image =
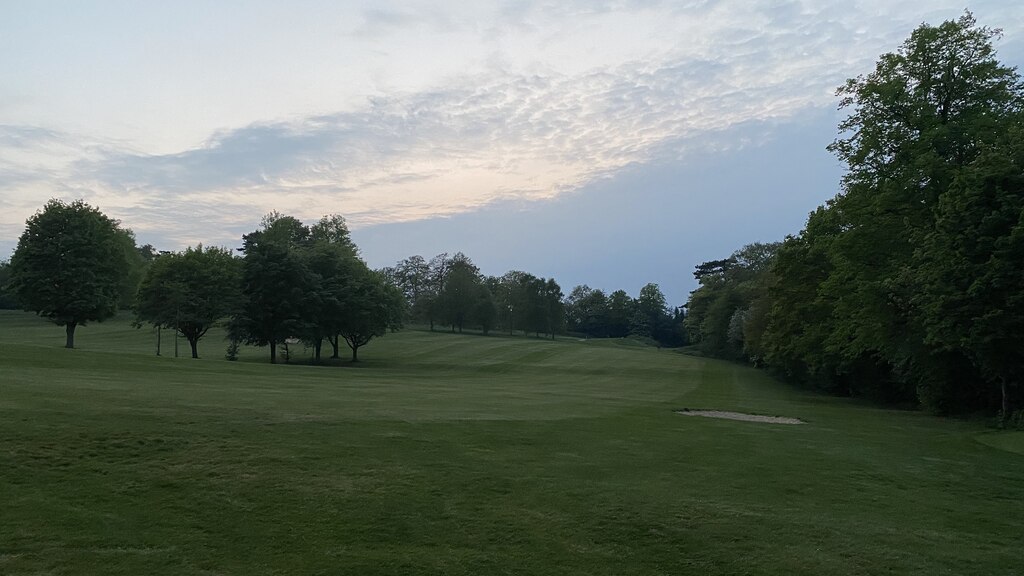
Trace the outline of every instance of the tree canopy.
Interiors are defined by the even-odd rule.
[[[190,343],[192,358],[198,358],[198,342],[217,321],[228,316],[236,310],[240,301],[240,263],[228,249],[214,247],[206,248],[200,245],[180,253],[167,254],[158,257],[151,263],[139,288],[135,310],[137,319],[158,327],[171,328],[181,333]]]
[[[73,348],[75,328],[91,321],[101,321],[114,315],[122,298],[130,270],[130,260],[136,252],[133,234],[95,208],[80,200],[69,203],[54,199],[28,220],[10,262],[10,290],[26,310],[32,311],[66,328],[66,348]]]
[[[1021,399],[1024,358],[1014,341],[1024,326],[1024,254],[1021,243],[1024,214],[1024,87],[1015,69],[999,64],[992,43],[1000,31],[978,25],[969,12],[937,26],[921,25],[895,52],[883,55],[871,73],[850,80],[838,90],[841,108],[850,111],[830,149],[848,166],[840,194],[810,215],[804,231],[746,262],[743,254],[697,266],[701,287],[690,296],[688,326],[709,353],[743,356],[764,363],[788,377],[827,390],[896,402],[916,402],[939,412],[997,410],[1005,414]]]

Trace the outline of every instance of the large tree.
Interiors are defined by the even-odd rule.
[[[840,124],[840,137],[829,147],[848,166],[841,193],[811,215],[803,232],[783,243],[770,277],[764,328],[758,346],[768,364],[789,376],[833,391],[895,401],[917,400],[926,407],[943,412],[1001,408],[1005,414],[1019,395],[1022,362],[1014,337],[1024,328],[1020,245],[1022,160],[1021,149],[1024,88],[1016,71],[997,62],[992,44],[999,31],[979,26],[967,12],[961,18],[935,26],[921,25],[895,52],[881,56],[873,72],[850,80],[838,91],[849,117]]]
[[[75,328],[90,321],[101,321],[115,314],[130,271],[129,257],[135,253],[134,238],[130,232],[120,227],[119,223],[81,200],[67,203],[54,198],[29,219],[10,262],[10,288],[24,307],[66,328],[66,348],[73,348]]]
[[[273,213],[265,217],[261,229],[243,236],[242,294],[243,302],[231,323],[231,334],[234,339],[261,346],[269,345],[271,362],[276,364],[277,346],[290,337],[297,337],[306,332],[305,320],[310,317],[310,309],[320,291],[319,278],[309,268],[302,252],[303,245],[308,239],[308,228],[295,218]]]
[[[314,276],[315,292],[308,294],[308,299],[304,308],[307,316],[304,322],[303,339],[314,347],[314,361],[320,362],[322,342],[326,338],[333,348],[332,358],[339,358],[339,332],[350,308],[356,305],[354,283],[366,267],[356,255],[354,247],[345,242],[338,242],[319,240],[303,251],[304,260],[309,270]]]
[[[936,26],[920,25],[895,53],[882,55],[872,73],[851,80],[840,90],[841,106],[852,112],[840,126],[841,136],[830,147],[848,166],[842,193],[829,208],[837,212],[842,232],[832,240],[829,254],[832,270],[821,289],[822,295],[835,303],[833,326],[826,346],[839,358],[838,372],[860,382],[883,382],[882,397],[899,400],[908,399],[936,380],[963,380],[965,367],[936,352],[918,296],[921,287],[918,272],[930,259],[920,248],[934,232],[944,197],[978,157],[1004,141],[1007,129],[1020,115],[1024,93],[1017,72],[998,63],[992,44],[999,31],[977,25],[971,13]],[[960,229],[957,237],[967,241],[967,231]]]
[[[136,307],[137,319],[160,327],[171,328],[181,333],[190,343],[192,358],[198,358],[198,342],[216,322],[234,312],[240,300],[240,263],[227,249],[214,247],[205,248],[200,245],[180,253],[167,254],[154,259],[148,269],[139,289]]]

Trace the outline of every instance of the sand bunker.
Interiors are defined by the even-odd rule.
[[[685,409],[677,411],[678,414],[689,416],[697,416],[745,421],[778,424],[803,424],[804,422],[796,418],[759,415],[725,411],[709,410],[693,410]]]

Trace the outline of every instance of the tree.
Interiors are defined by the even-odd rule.
[[[662,332],[667,327],[669,322],[667,302],[658,285],[653,283],[649,283],[642,287],[636,301],[636,308],[642,330],[641,335],[647,336],[662,341]]]
[[[313,345],[315,362],[320,362],[322,343],[327,338],[333,349],[332,358],[339,358],[339,341],[338,334],[352,300],[353,282],[364,266],[352,248],[344,243],[335,243],[319,241],[302,252],[303,261],[310,273],[314,275],[313,284],[315,292],[307,294],[307,298],[304,306],[303,337],[307,344]]]
[[[479,288],[482,282],[479,270],[468,257],[461,253],[457,253],[448,263],[444,281],[438,297],[438,304],[440,313],[445,322],[451,326],[452,332],[457,329],[461,333],[465,324],[472,316],[477,307],[476,299],[480,296]]]
[[[981,374],[982,389],[971,385],[971,379],[943,389],[928,388],[926,398],[936,410],[947,412],[963,405],[986,405],[998,394],[998,407],[1004,418],[1009,416],[1013,399],[1020,396],[1020,387],[1024,377],[1024,352],[1019,344],[1024,329],[1024,167],[1024,117],[1008,129],[1006,142],[984,152],[958,175],[952,186],[940,197],[935,228],[927,236],[917,255],[920,262],[915,277],[921,287],[916,300],[920,308],[928,343],[945,352],[961,354],[972,361]]]
[[[921,398],[920,388],[937,380],[950,381],[962,378],[962,367],[937,353],[920,307],[918,276],[924,254],[919,248],[933,232],[941,201],[963,172],[984,153],[1005,138],[1007,129],[1021,113],[1024,90],[1014,69],[998,64],[991,42],[1000,32],[977,25],[970,12],[938,26],[920,25],[896,52],[883,55],[872,73],[850,80],[839,91],[842,108],[851,108],[850,116],[840,124],[841,136],[829,147],[849,168],[843,182],[843,192],[829,207],[837,212],[842,232],[834,237],[828,250],[832,271],[821,287],[823,296],[835,303],[833,327],[826,345],[838,357],[837,371],[857,382],[882,381],[884,388],[876,391],[891,399]]]
[[[493,294],[495,294],[497,306],[510,335],[517,328],[523,330],[525,335],[532,325],[534,299],[532,295],[535,288],[536,277],[525,272],[515,270],[504,273],[494,284]]]
[[[338,214],[330,214],[324,216],[315,224],[309,228],[308,235],[309,240],[313,243],[321,243],[343,247],[349,249],[354,255],[358,255],[358,249],[352,240],[344,217]]]
[[[243,303],[231,322],[230,331],[232,339],[261,346],[269,345],[271,363],[276,363],[277,345],[305,331],[304,321],[310,317],[311,297],[319,293],[318,277],[310,271],[301,253],[301,245],[308,237],[308,230],[296,218],[280,215],[275,212],[264,218],[262,229],[243,236],[242,290]]]
[[[474,322],[479,325],[484,335],[487,335],[492,328],[496,325],[498,319],[499,313],[497,304],[491,292],[485,284],[481,283],[476,286],[476,295],[474,299],[475,304],[472,313],[472,317]]]
[[[545,327],[552,340],[554,340],[556,332],[563,332],[565,323],[565,310],[563,302],[564,295],[558,283],[552,278],[550,279],[541,279],[541,298],[543,310]]]
[[[437,255],[429,261],[425,288],[418,298],[418,302],[422,302],[422,311],[428,321],[430,330],[434,331],[434,322],[442,316],[444,306],[441,300],[441,296],[444,291],[452,261],[451,257],[446,252]]]
[[[393,267],[386,269],[386,274],[397,287],[402,291],[408,306],[408,311],[412,320],[419,322],[428,321],[431,293],[430,278],[431,270],[430,265],[422,256],[416,255],[400,261]]]
[[[352,351],[352,362],[358,362],[358,349],[367,344],[375,337],[384,335],[390,330],[400,328],[404,302],[401,292],[397,287],[386,282],[380,274],[370,270],[363,265],[351,284],[351,294],[350,305],[346,307],[344,316],[339,327],[339,333]]]
[[[566,299],[565,307],[566,319],[570,330],[581,332],[592,337],[605,337],[608,333],[607,323],[608,311],[608,299],[602,290],[592,289],[586,285],[577,285],[570,293]]]
[[[198,358],[198,342],[217,321],[235,311],[240,300],[240,262],[225,248],[204,248],[200,245],[177,254],[168,254],[155,259],[150,265],[140,287],[135,308],[137,319],[160,327],[171,328],[181,333],[190,343],[192,358]]]
[[[1024,88],[1015,70],[998,63],[991,42],[1000,32],[977,25],[970,12],[938,26],[921,25],[896,52],[882,55],[872,73],[848,81],[840,90],[841,108],[851,109],[830,149],[848,166],[840,194],[810,215],[804,232],[785,241],[771,270],[763,334],[755,344],[769,366],[791,377],[827,390],[891,401],[917,400],[923,406],[942,412],[1000,408],[1005,415],[1019,394],[1023,359],[1013,341],[1024,325],[1020,291],[1022,253],[1016,240],[1022,215],[1021,150]],[[745,349],[749,343],[747,329],[757,326],[752,307],[744,326]]]
[[[729,358],[754,360],[761,357],[761,336],[766,324],[764,320],[769,304],[767,300],[772,268],[780,243],[754,243],[745,246],[726,259],[710,261],[697,265],[694,274],[700,285],[698,289],[692,292],[686,306],[688,310],[685,323],[691,341],[698,343],[706,354]]]
[[[616,290],[609,295],[608,302],[608,336],[618,338],[628,335],[631,321],[635,306],[633,299],[624,290]]]
[[[10,266],[8,261],[0,261],[0,309],[9,309],[11,310],[18,309],[18,301],[11,292],[10,285]]]
[[[29,219],[10,262],[10,288],[24,308],[65,327],[67,348],[73,348],[75,328],[90,321],[100,321],[115,315],[129,272],[129,256],[135,249],[133,236],[117,222],[81,200],[68,204],[54,198]]]

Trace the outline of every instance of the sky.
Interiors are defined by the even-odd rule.
[[[310,222],[325,214],[343,214],[368,264],[382,268],[410,255],[464,252],[488,275],[515,269],[557,279],[566,294],[577,284],[635,294],[648,282],[658,283],[672,305],[681,305],[694,287],[693,266],[722,257],[751,242],[775,241],[799,232],[808,213],[836,193],[844,167],[826,151],[842,115],[834,91],[845,79],[869,72],[880,54],[894,50],[922,22],[937,24],[971,9],[980,24],[1004,30],[996,46],[1003,64],[1024,64],[1024,13],[1014,1],[878,0],[845,2],[784,0],[415,2],[0,1],[0,260],[10,256],[27,220],[50,198],[83,199],[135,231],[138,242],[173,251],[198,243],[233,247],[273,209]]]

